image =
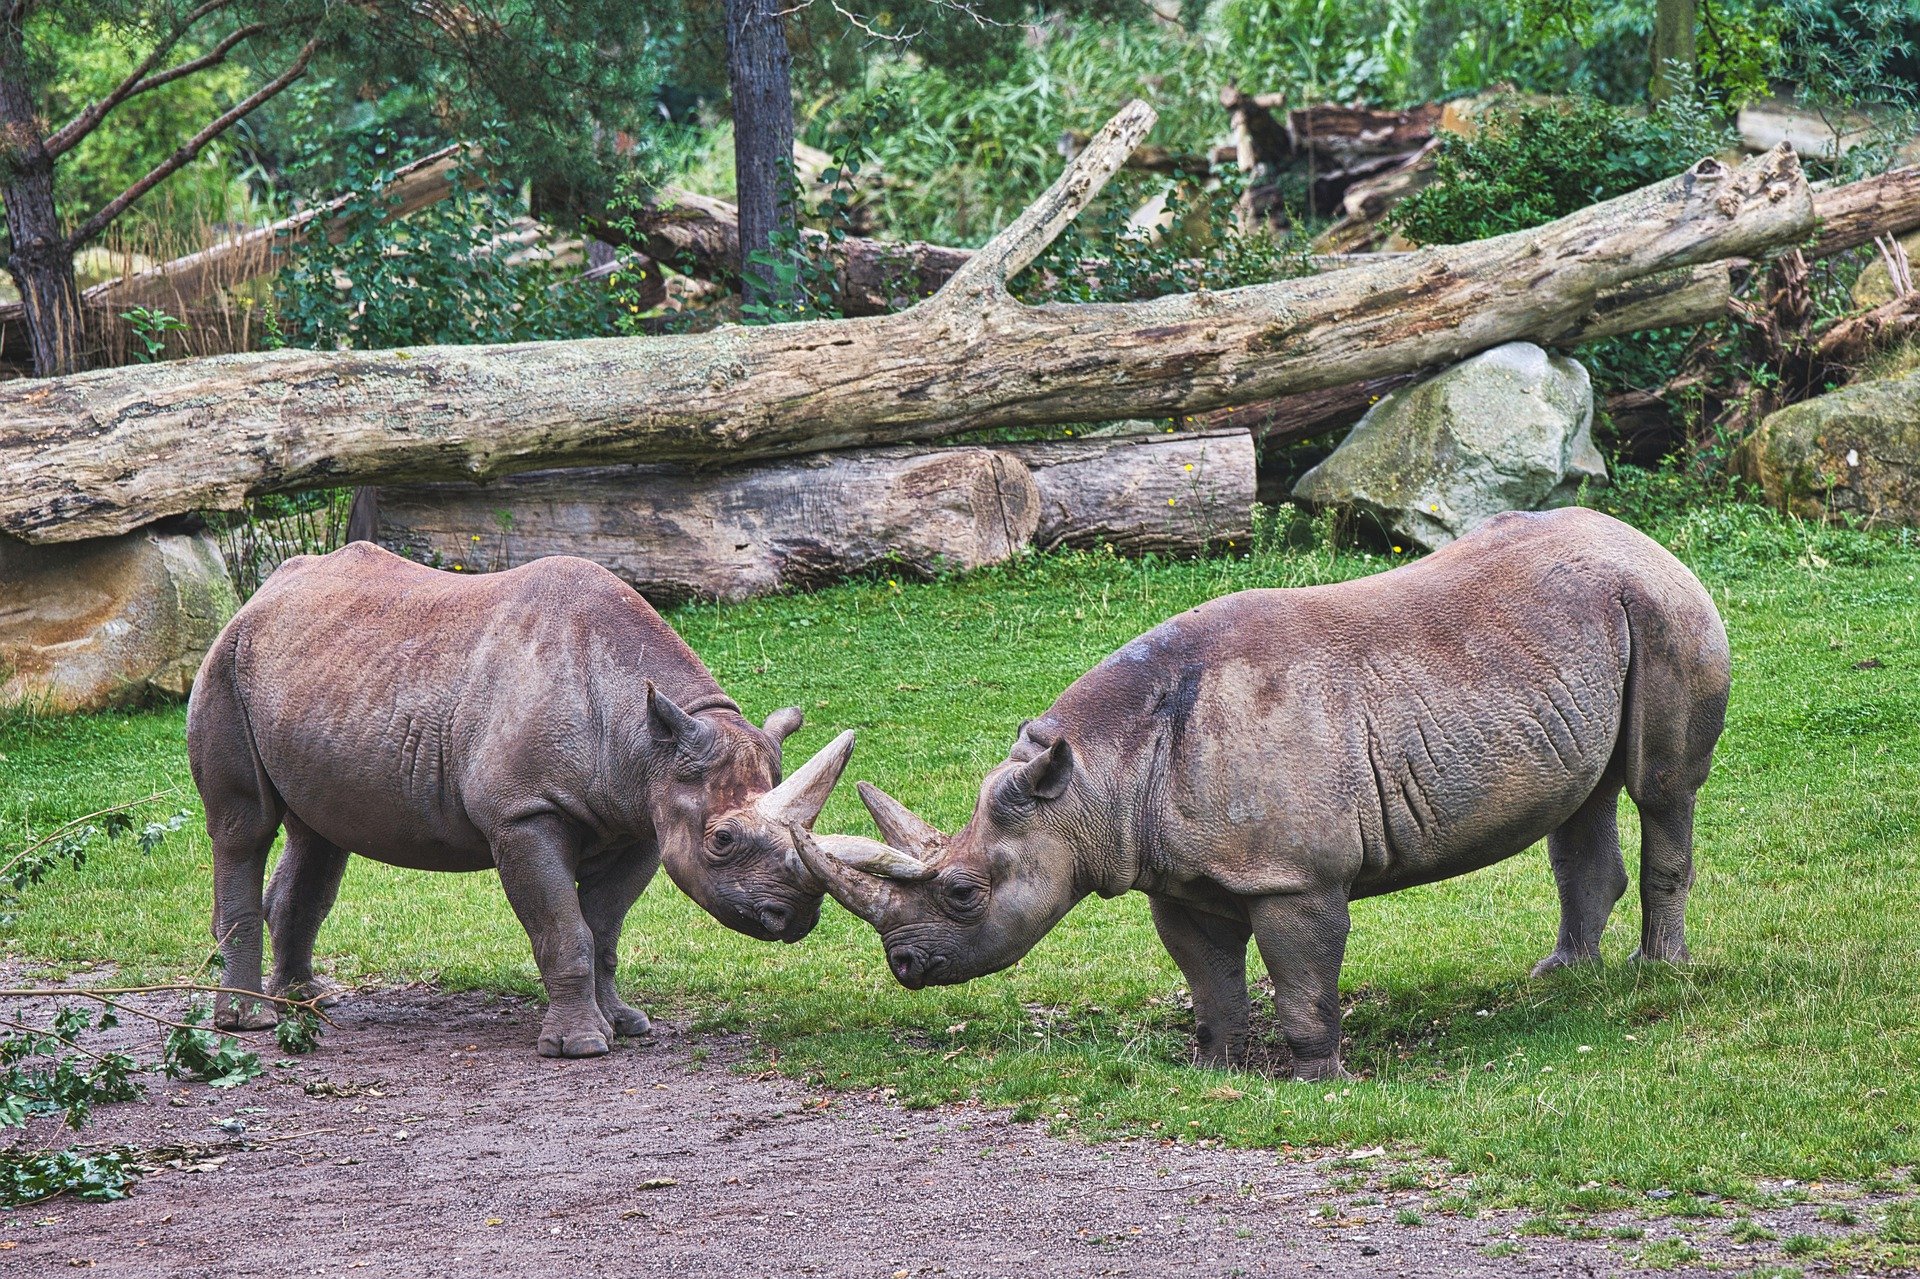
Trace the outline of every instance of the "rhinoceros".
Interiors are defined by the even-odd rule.
[[[1615,817],[1623,786],[1642,818],[1640,959],[1683,962],[1696,794],[1707,778],[1729,695],[1729,644],[1711,597],[1681,563],[1646,536],[1598,512],[1572,510],[1500,516],[1441,551],[1402,568],[1345,584],[1230,594],[1175,617],[1113,653],[1022,729],[1006,760],[986,776],[970,823],[951,839],[866,782],[859,790],[886,842],[796,831],[797,851],[836,899],[880,931],[891,970],[906,987],[959,983],[1015,963],[1084,896],[1146,892],[1158,933],[1193,992],[1199,1060],[1214,1067],[1244,1064],[1248,1021],[1246,949],[1251,936],[1274,982],[1277,1013],[1299,1079],[1341,1074],[1339,978],[1353,900],[1463,874],[1517,854],[1545,836],[1561,903],[1558,943],[1534,971],[1596,960],[1606,918],[1627,886]]]
[[[213,851],[214,931],[230,989],[261,991],[263,913],[273,939],[272,994],[313,993],[312,950],[352,852],[397,866],[440,871],[494,870],[529,938],[550,1001],[537,1042],[543,1056],[604,1054],[613,1035],[644,1033],[649,1019],[616,993],[616,949],[625,916],[661,863],[678,886],[722,923],[762,940],[798,941],[816,923],[823,888],[795,857],[789,830],[811,825],[848,762],[854,735],[847,731],[782,782],[779,743],[803,724],[799,709],[780,709],[755,728],[692,652],[640,596],[607,571],[584,560],[552,556],[503,573],[465,577],[428,568],[364,542],[285,562],[220,633],[199,671],[188,706],[187,743],[193,778],[203,799]],[[216,1002],[216,1023],[228,1029],[272,1024],[274,1013],[260,1002],[226,995]],[[284,824],[287,846],[262,900],[268,850]]]

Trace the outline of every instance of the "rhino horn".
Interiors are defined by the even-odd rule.
[[[845,908],[877,928],[882,928],[894,911],[897,895],[888,881],[894,877],[924,879],[935,872],[890,847],[861,837],[838,835],[816,837],[798,824],[789,827],[798,856],[831,896]],[[907,874],[896,875],[896,869]]]
[[[807,762],[773,789],[760,796],[755,805],[759,813],[769,821],[810,827],[821,811],[850,759],[855,739],[854,731],[847,729]]]
[[[857,784],[858,793],[887,844],[923,859],[931,859],[944,843],[944,835],[897,800],[870,783],[863,781]]]

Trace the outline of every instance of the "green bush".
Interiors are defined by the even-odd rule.
[[[452,196],[402,219],[389,216],[397,199],[389,189],[402,158],[431,149],[421,144],[405,149],[388,135],[350,137],[334,145],[350,193],[339,217],[345,231],[335,237],[313,236],[293,247],[275,285],[276,325],[287,344],[316,349],[378,349],[427,344],[455,345],[599,336],[612,331],[611,305],[604,287],[575,285],[578,272],[535,261],[509,262],[520,245],[510,238],[518,229],[506,193],[486,184],[469,188],[467,172],[452,174]]]
[[[1445,136],[1436,159],[1436,182],[1402,202],[1389,219],[1406,236],[1421,244],[1461,243],[1537,226],[1673,175],[1731,142],[1724,124],[1694,103],[1682,103],[1643,117],[1587,99],[1565,105],[1505,107],[1489,111],[1475,137]]]

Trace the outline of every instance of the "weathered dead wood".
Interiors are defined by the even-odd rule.
[[[714,472],[660,464],[542,471],[508,477],[489,485],[443,484],[380,487],[370,501],[376,540],[401,554],[458,571],[501,571],[549,554],[577,555],[603,565],[658,603],[695,599],[735,600],[782,591],[810,589],[868,571],[923,576],[1004,561],[1032,541],[1041,505],[1033,477],[1019,459],[979,447],[897,448],[809,455]]]
[[[1007,280],[1031,263],[1100,189],[1155,118],[1137,101],[1116,116],[1058,182],[987,247],[962,264],[936,297],[901,314],[641,338],[366,352],[282,351],[194,360],[0,385],[0,531],[40,542],[102,536],[193,509],[233,509],[252,494],[359,483],[489,477],[555,465],[643,460],[712,462],[938,438],[981,428],[1185,414],[1442,364],[1517,338],[1556,344],[1582,327],[1603,295],[1650,275],[1759,251],[1804,236],[1813,224],[1810,192],[1791,152],[1770,153],[1734,168],[1708,158],[1680,177],[1590,208],[1542,228],[1301,279],[1124,304],[1023,306],[1007,290]]]
[[[1420,370],[1336,387],[1323,388],[1241,406],[1218,409],[1194,416],[1192,423],[1206,429],[1243,429],[1263,446],[1283,446],[1353,426],[1373,403],[1390,391],[1426,376],[1435,370]]]
[[[871,571],[921,576],[1004,561],[1026,546],[1110,548],[1123,553],[1194,554],[1249,538],[1256,474],[1253,443],[1243,430],[953,447],[899,447],[817,454],[713,471],[664,464],[541,471],[508,477],[488,485],[427,484],[363,490],[354,510],[360,535],[417,560],[465,572],[499,571],[553,553],[582,556],[606,566],[656,602],[740,598],[819,585]]]
[[[1904,295],[1875,308],[1842,318],[1820,335],[1814,345],[1814,353],[1822,366],[1856,366],[1873,353],[1920,333],[1920,291]]]
[[[738,276],[738,209],[728,201],[664,187],[648,207],[633,216],[635,235],[611,225],[595,225],[595,233],[612,242],[627,244],[681,272],[734,286]],[[838,296],[847,315],[877,315],[906,306],[937,291],[972,251],[919,242],[894,242],[851,236],[834,243],[818,232],[807,231],[808,238],[825,250],[836,265]]]
[[[1884,123],[1866,111],[1852,110],[1818,111],[1775,99],[1763,99],[1743,105],[1735,118],[1742,145],[1753,151],[1766,151],[1785,142],[1801,155],[1828,158],[1838,157],[1872,136]]]
[[[1109,547],[1124,554],[1196,554],[1213,547],[1246,543],[1250,535],[1256,480],[1256,449],[1245,430],[1226,429],[993,445],[994,450],[1020,459],[1031,471],[1041,504],[1034,544],[1043,549]]]
[[[1749,264],[1736,259],[1658,273],[1605,292],[1578,326],[1551,345],[1564,348],[1625,333],[1664,328],[1692,327],[1727,315],[1735,274]],[[1206,428],[1247,428],[1264,447],[1289,444],[1354,425],[1376,399],[1394,388],[1437,371],[1429,368],[1202,413],[1193,420]],[[1361,255],[1351,259],[1336,257],[1315,259],[1325,269],[1349,269],[1360,264],[1390,259],[1395,255]]]
[[[1911,165],[1860,181],[1823,188],[1814,194],[1814,205],[1820,228],[1806,254],[1813,258],[1828,256],[1870,243],[1877,234],[1900,235],[1920,227],[1920,165]]]

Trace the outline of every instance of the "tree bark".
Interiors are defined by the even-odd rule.
[[[44,129],[33,96],[23,39],[24,12],[11,4],[0,17],[0,198],[4,198],[10,247],[7,266],[21,296],[21,316],[27,327],[35,375],[48,376],[74,371],[84,366],[85,324],[74,273],[72,243],[63,232],[53,190],[53,158],[43,145]]]
[[[178,512],[235,508],[253,494],[349,484],[494,476],[551,466],[639,460],[705,463],[938,438],[984,428],[1185,414],[1444,364],[1518,338],[1555,345],[1582,328],[1604,295],[1646,277],[1801,239],[1813,226],[1812,198],[1791,152],[1768,153],[1734,169],[1708,158],[1683,175],[1532,230],[1465,245],[1438,247],[1309,278],[1125,304],[1022,306],[1006,289],[1099,190],[1153,121],[1152,109],[1135,102],[1118,114],[1055,185],[924,304],[894,315],[641,338],[364,352],[283,351],[178,362],[0,387],[0,531],[40,542],[108,535]]]
[[[772,253],[775,233],[792,227],[794,117],[791,94],[791,62],[778,0],[726,0],[727,41],[734,128],[736,186],[740,209],[739,269],[748,303],[780,299],[784,292],[773,269],[755,264],[753,255]]]
[[[1696,61],[1696,0],[1657,0],[1651,54],[1650,99],[1657,103],[1685,87]]]
[[[1198,554],[1215,547],[1244,547],[1249,539],[1256,484],[1256,449],[1245,430],[1157,433],[993,445],[995,451],[1020,460],[1032,474],[1039,498],[1039,520],[1032,540],[1038,548],[1112,549],[1124,554]]]
[[[1808,258],[1821,258],[1868,244],[1878,234],[1900,235],[1920,227],[1920,166],[1907,166],[1861,181],[1826,187],[1815,192],[1814,205],[1820,228],[1812,246],[1806,250]]]
[[[607,567],[658,604],[693,599],[731,600],[817,586],[870,571],[922,577],[1004,561],[1029,545],[1184,555],[1247,542],[1255,489],[1254,448],[1244,430],[932,448],[902,447],[823,453],[710,472],[666,464],[537,471],[486,484],[433,484],[365,489],[355,502],[353,531],[410,558],[462,572],[501,571],[549,554],[578,555]]]

